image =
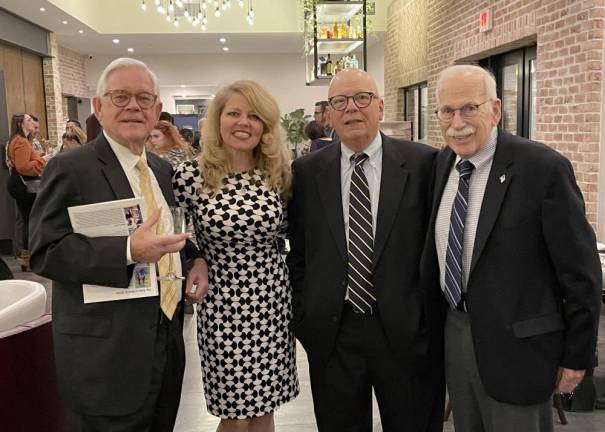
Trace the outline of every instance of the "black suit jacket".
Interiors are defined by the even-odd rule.
[[[546,401],[554,391],[558,366],[581,370],[593,366],[600,304],[601,269],[593,230],[586,220],[583,199],[569,161],[548,146],[499,131],[496,151],[486,187],[476,234],[467,289],[467,299],[474,346],[479,373],[488,395],[502,402],[526,405]],[[427,245],[428,254],[423,265],[425,276],[433,278],[433,289],[441,292],[435,252],[435,218],[455,155],[448,147],[438,155],[436,169],[436,190]]]
[[[60,154],[49,161],[42,178],[42,186],[33,208],[30,225],[31,235],[31,265],[34,272],[53,280],[52,312],[54,345],[59,385],[63,399],[78,412],[94,415],[117,416],[132,413],[140,407],[149,391],[159,310],[159,296],[128,300],[83,304],[82,284],[93,284],[127,288],[134,266],[127,266],[126,253],[127,237],[109,237],[89,238],[72,232],[66,207],[133,197],[133,193],[122,167],[102,133],[93,142],[76,150]],[[171,164],[148,152],[147,160],[156,177],[168,204],[175,205],[171,182]],[[184,366],[184,346],[181,338],[179,348],[182,352]]]
[[[403,361],[417,368],[441,361],[440,355],[429,351],[430,334],[438,338],[442,331],[432,332],[433,312],[419,279],[419,263],[429,219],[431,198],[433,164],[436,150],[421,144],[396,140],[382,135],[383,160],[373,262],[373,279],[377,301],[378,314],[393,352]],[[343,217],[341,190],[341,147],[335,143],[318,152],[311,153],[293,162],[294,175],[293,196],[289,206],[289,220],[291,252],[288,257],[294,306],[293,330],[307,351],[311,362],[325,365],[334,347],[347,288],[347,249]]]

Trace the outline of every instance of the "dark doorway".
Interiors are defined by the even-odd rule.
[[[490,69],[494,73],[497,84],[497,93],[502,102],[502,117],[500,125],[502,129],[513,134],[532,139],[535,135],[536,93],[535,80],[536,62],[536,46],[534,45],[483,59],[479,62],[480,66]]]

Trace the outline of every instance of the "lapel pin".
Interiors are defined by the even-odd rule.
[[[505,182],[506,178],[506,175],[504,174],[502,174],[499,178],[501,184]]]

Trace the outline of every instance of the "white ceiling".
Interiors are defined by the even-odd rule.
[[[150,34],[132,33],[132,25],[127,33],[99,33],[58,7],[46,0],[0,0],[0,7],[37,25],[54,32],[60,45],[85,55],[124,55],[129,47],[134,48],[136,54],[193,54],[222,53],[223,44],[219,43],[219,37],[226,37],[230,53],[302,53],[303,41],[302,32],[258,33],[205,33],[198,29],[193,29],[187,22],[180,26],[190,28],[189,33],[158,33]],[[156,19],[160,17],[147,17],[158,14],[153,10],[149,10],[144,14],[140,12],[140,19]],[[121,0],[125,2],[130,2],[140,6],[140,0]],[[119,45],[112,43],[113,38],[121,40]],[[120,10],[116,8],[116,20],[120,18]],[[153,0],[146,0],[152,9]],[[41,7],[46,8],[44,12],[39,11]],[[81,2],[94,0],[73,0]],[[170,28],[165,22],[166,26],[169,32]],[[85,30],[82,35],[79,30]],[[68,24],[61,24],[65,20]]]

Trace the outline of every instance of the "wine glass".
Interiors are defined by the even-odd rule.
[[[180,234],[186,232],[186,220],[185,213],[183,208],[178,206],[170,206],[169,209],[173,224],[173,234]],[[183,276],[180,276],[175,273],[173,266],[173,255],[169,253],[169,266],[168,273],[164,276],[158,277],[158,280],[167,281],[183,280],[187,279]]]

